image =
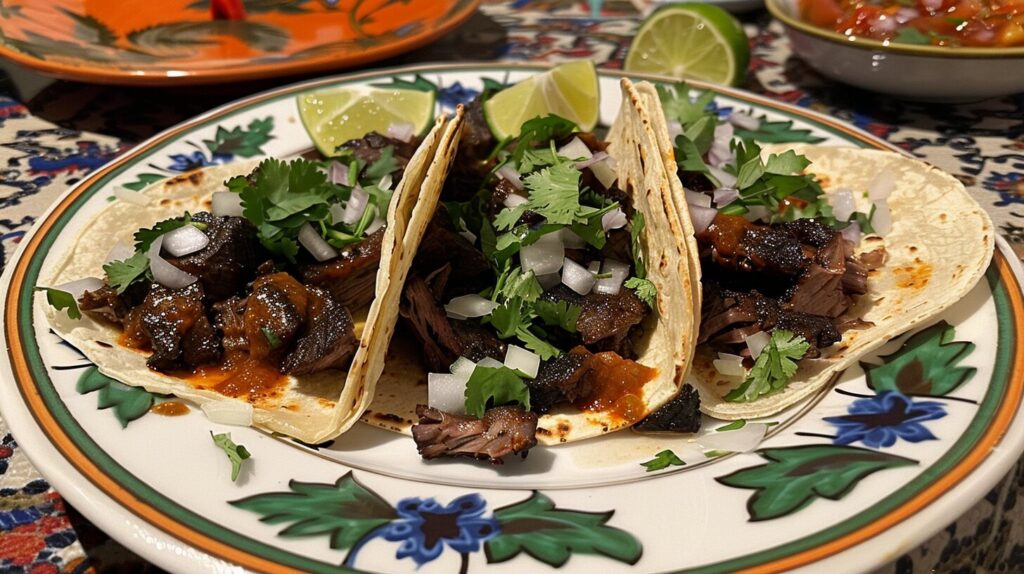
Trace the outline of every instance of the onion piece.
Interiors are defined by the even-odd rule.
[[[540,276],[557,272],[561,269],[564,256],[564,246],[559,233],[549,233],[541,236],[535,243],[521,247],[520,258],[523,271],[533,271],[536,276]]]
[[[114,186],[113,195],[118,199],[134,205],[143,206],[149,205],[150,201],[149,197],[141,193],[129,189],[122,186]]]
[[[594,286],[593,291],[597,293],[612,295],[616,295],[620,292],[622,284],[629,275],[630,265],[610,258],[603,260],[601,268],[601,274],[611,274],[611,277],[598,279]]]
[[[221,191],[212,193],[212,203],[211,210],[214,215],[220,217],[230,216],[231,217],[243,217],[243,210],[242,199],[239,193],[227,191]]]
[[[596,279],[590,271],[568,258],[564,258],[561,282],[580,295],[585,295],[589,293],[596,283]]]
[[[734,112],[729,115],[728,119],[729,123],[738,128],[749,131],[757,131],[761,126],[761,121],[747,113],[741,112]]]
[[[368,236],[374,233],[386,224],[386,221],[377,214],[374,218],[364,231],[364,236]]]
[[[705,231],[710,225],[715,218],[718,212],[714,209],[695,205],[689,205],[689,213],[695,232],[699,234]]]
[[[734,158],[733,153],[728,144],[724,144],[716,141],[712,143],[711,147],[708,154],[708,162],[711,167],[720,167],[726,164],[733,162]]]
[[[764,439],[768,426],[763,423],[747,423],[741,428],[728,431],[712,431],[697,438],[697,442],[702,446],[710,450],[722,450],[732,452],[749,452],[757,448]]]
[[[341,222],[347,225],[351,225],[355,224],[360,220],[369,204],[369,194],[357,185],[352,191],[348,201],[345,206],[345,210],[341,218]]]
[[[613,157],[609,156],[603,161],[592,164],[589,168],[597,180],[607,189],[611,189],[617,180],[617,175],[616,170],[617,164]]]
[[[591,274],[596,274],[600,273],[601,262],[595,260],[588,264],[587,269]]]
[[[329,208],[329,213],[331,217],[332,224],[336,224],[341,223],[343,218],[345,214],[345,206],[340,203],[332,203]]]
[[[492,368],[499,368],[504,366],[502,362],[500,362],[495,359],[491,357],[485,357],[485,358],[477,362],[477,366],[481,367]]]
[[[733,188],[737,181],[737,177],[716,166],[708,166],[710,173],[719,183],[722,188]]]
[[[349,166],[344,165],[340,162],[336,161],[332,161],[328,173],[329,180],[334,184],[339,184],[345,186],[350,186],[349,179]]]
[[[404,122],[390,124],[386,131],[388,137],[407,143],[412,139],[415,134],[415,127],[412,123]]]
[[[561,283],[561,277],[559,273],[555,272],[536,276],[539,283],[544,290],[550,289]]]
[[[770,342],[770,335],[763,331],[759,331],[751,335],[745,337],[744,341],[751,353],[752,358],[756,360],[763,350]]]
[[[896,175],[890,168],[884,168],[874,177],[868,188],[868,197],[873,201],[887,199],[891,194],[895,187]]]
[[[743,365],[743,358],[737,355],[722,353],[718,353],[718,358],[713,361],[713,365],[718,372],[724,376],[737,377],[742,377],[746,375],[746,370]]]
[[[607,213],[602,216],[602,228],[606,233],[612,229],[619,229],[625,226],[628,222],[626,215],[621,208],[615,208],[615,209]]]
[[[738,190],[731,187],[722,187],[715,190],[713,199],[715,205],[719,208],[726,206],[739,198]]]
[[[468,241],[472,244],[475,244],[477,237],[475,234],[467,229],[457,232]]]
[[[519,371],[531,379],[536,378],[541,361],[539,355],[518,346],[510,344],[507,348],[504,364],[508,368]]]
[[[558,231],[565,249],[584,249],[586,246],[586,242],[578,235],[569,228],[565,227]]]
[[[577,137],[575,137],[557,150],[557,155],[573,160],[587,159],[592,157],[594,155],[589,148]]]
[[[680,122],[675,120],[667,122],[667,129],[670,141],[675,142],[676,137],[683,134],[684,130]]]
[[[522,190],[524,186],[519,173],[514,165],[507,163],[499,168],[496,173],[511,184],[518,190]]]
[[[877,235],[884,236],[892,231],[892,218],[890,209],[886,200],[879,200],[874,202],[875,209],[871,221],[871,225]]]
[[[608,152],[601,151],[596,153],[588,159],[576,163],[575,166],[577,170],[582,170],[590,167],[597,163],[605,161],[609,158]]]
[[[95,291],[102,288],[105,284],[101,279],[94,277],[87,277],[68,282],[50,288],[69,293],[76,301],[81,298],[85,291]]]
[[[298,235],[298,242],[318,261],[323,262],[334,258],[338,256],[338,252],[322,238],[318,232],[307,222],[300,227]]]
[[[771,211],[766,206],[757,205],[748,207],[748,211],[744,216],[747,220],[752,222],[761,221],[768,221],[771,215]]]
[[[210,421],[220,424],[243,426],[251,426],[253,421],[253,406],[249,403],[241,400],[225,398],[214,401],[209,401],[202,404],[201,408]]]
[[[456,374],[442,373],[428,373],[427,377],[428,389],[428,406],[452,414],[463,414],[465,407],[465,392],[468,376],[464,377]]]
[[[476,367],[476,363],[467,358],[460,356],[450,367],[450,373],[461,376],[467,379],[471,376]]]
[[[446,311],[469,318],[490,315],[493,310],[500,306],[497,302],[492,301],[476,294],[468,294],[451,299],[444,307]]]
[[[106,258],[105,263],[110,263],[116,261],[123,261],[133,256],[135,252],[134,247],[118,240],[110,250]]]
[[[693,191],[686,189],[685,194],[686,200],[689,205],[695,205],[707,208],[710,208],[712,203],[712,198],[706,194],[701,192]]]
[[[832,206],[833,210],[833,216],[840,221],[848,221],[852,215],[856,210],[856,206],[852,191],[846,188],[841,188],[829,195],[829,202]]]
[[[845,240],[850,242],[855,246],[859,245],[861,240],[861,229],[859,224],[855,221],[841,230],[841,234]]]
[[[528,198],[517,194],[508,194],[504,199],[502,203],[506,207],[510,208],[514,208],[524,204],[528,203]]]
[[[197,281],[196,277],[180,269],[163,259],[160,255],[160,253],[165,235],[161,235],[155,240],[152,243],[147,254],[149,261],[149,265],[153,275],[154,281],[168,288],[173,289],[183,288]]]
[[[201,250],[211,243],[209,237],[199,229],[192,225],[185,225],[164,234],[164,238],[163,249],[175,257],[181,257]]]
[[[378,188],[382,190],[389,191],[391,190],[393,183],[393,176],[390,174],[386,174],[382,176],[377,185]]]

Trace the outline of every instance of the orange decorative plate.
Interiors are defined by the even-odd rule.
[[[121,0],[57,0],[50,2],[0,0],[0,55],[37,70],[57,77],[96,83],[150,85],[217,83],[351,67],[407,52],[440,37],[467,19],[475,11],[481,0],[242,0],[248,17],[242,20],[215,20],[211,14],[211,0],[161,0],[157,2],[128,2]]]

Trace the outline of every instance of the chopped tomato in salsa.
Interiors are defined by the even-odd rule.
[[[833,29],[844,35],[901,43],[946,46],[1005,47],[1024,46],[1024,0],[801,0],[801,18],[820,27]]]

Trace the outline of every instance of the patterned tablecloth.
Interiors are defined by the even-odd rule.
[[[287,82],[279,81],[220,87],[168,89],[122,89],[52,81],[8,65],[0,78],[0,268],[37,217],[66,188],[145,137],[218,104]],[[885,139],[957,176],[990,214],[1001,233],[1024,256],[1024,95],[961,106],[912,104],[825,81],[794,57],[780,25],[761,11],[743,17],[753,52],[746,89],[840,118]],[[418,53],[381,64],[395,65],[417,61],[449,61],[468,58],[548,62],[587,57],[610,69],[619,69],[641,16],[630,2],[606,1],[600,18],[590,19],[586,2],[547,0],[491,1],[463,27]],[[0,419],[0,571],[12,574],[105,571],[143,572],[155,569],[111,540],[71,509],[33,468]],[[1020,464],[976,506],[920,548],[884,568],[882,572],[1024,572],[1024,472]]]

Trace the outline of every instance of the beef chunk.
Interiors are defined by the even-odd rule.
[[[132,308],[142,303],[150,288],[150,282],[139,282],[131,284],[120,296],[113,287],[107,286],[102,287],[94,291],[85,291],[79,299],[78,304],[81,310],[90,312],[114,323],[123,324]]]
[[[247,298],[232,297],[212,305],[214,316],[214,325],[222,333],[222,343],[225,353],[230,354],[237,352],[248,352],[249,344],[246,338],[244,316]]]
[[[584,375],[588,369],[586,360],[593,355],[585,348],[578,346],[572,350],[542,364],[535,379],[528,379],[524,381],[530,389],[531,411],[541,414],[548,412],[554,405],[566,401],[571,402],[591,394],[591,390]]]
[[[810,245],[816,248],[823,247],[839,234],[829,226],[812,219],[799,219],[792,221],[780,224],[780,228],[802,243]]]
[[[816,263],[811,265],[799,280],[785,304],[787,308],[803,313],[834,318],[845,312],[852,305],[852,299],[844,291],[844,273],[831,271]]]
[[[576,327],[583,343],[602,351],[613,350],[624,356],[631,354],[624,347],[631,330],[639,325],[650,310],[635,294],[632,290],[624,288],[616,295],[590,293],[584,296],[579,295],[564,285],[559,285],[543,294],[542,299],[555,302],[564,300],[581,307],[581,311]]]
[[[297,342],[295,349],[285,359],[282,365],[282,372],[294,375],[305,375],[331,368],[343,368],[349,363],[357,348],[360,341],[355,337],[353,322],[347,309],[333,300],[325,290],[310,286],[307,290],[309,300],[305,333]]]
[[[702,259],[708,259],[715,264],[734,271],[749,272],[755,271],[775,276],[799,276],[810,262],[806,251],[798,240],[784,230],[768,226],[754,225],[742,217],[718,214],[708,228],[697,237],[702,249]]]
[[[493,277],[493,272],[484,254],[454,229],[446,212],[440,207],[427,227],[414,261],[414,268],[423,275],[427,275],[451,262],[446,288],[441,289],[442,294],[441,298],[446,300],[456,296],[477,292],[490,284]]]
[[[633,427],[636,431],[645,432],[664,432],[695,433],[699,431],[701,426],[700,397],[696,390],[689,384],[685,384],[677,396],[654,412],[650,414]]]
[[[258,360],[269,360],[276,363],[299,334],[308,313],[309,297],[306,288],[287,273],[281,272],[257,278],[253,283],[252,292],[248,298],[244,315],[245,335],[249,345],[249,352],[251,357]]]
[[[449,320],[452,328],[456,335],[458,343],[458,354],[476,362],[488,357],[503,362],[507,349],[507,344],[498,339],[491,329],[480,325],[473,320]]]
[[[390,146],[399,169],[403,170],[414,154],[418,145],[418,141],[414,140],[406,142],[385,136],[376,132],[372,132],[361,138],[348,141],[340,146],[351,153],[355,157],[369,166],[378,161],[386,148]]]
[[[304,283],[325,288],[338,303],[351,309],[358,309],[369,305],[374,298],[377,271],[379,267],[384,229],[380,229],[361,242],[342,249],[338,257],[326,262],[310,264],[303,267],[301,273]]]
[[[154,283],[142,303],[131,311],[125,320],[125,335],[130,347],[151,347],[152,353],[146,364],[152,369],[164,372],[182,368],[189,368],[216,361],[220,356],[220,343],[218,334],[207,318],[203,302],[203,288],[197,282],[180,289],[170,289]]]
[[[537,415],[516,406],[505,406],[493,408],[487,411],[482,419],[466,416],[450,414],[419,404],[415,410],[420,422],[412,427],[412,433],[419,452],[424,459],[432,459],[442,457],[469,457],[489,461],[494,464],[501,464],[503,456],[524,452],[536,445]]]
[[[206,212],[194,214],[192,220],[207,226],[204,231],[210,239],[210,243],[203,250],[181,257],[174,257],[164,252],[166,260],[180,269],[198,278],[209,301],[220,301],[237,293],[253,278],[258,262],[266,258],[265,252],[257,237],[257,230],[249,221],[241,217],[216,217]]]
[[[482,100],[478,97],[466,106],[462,132],[457,153],[458,161],[455,162],[449,175],[445,180],[442,196],[443,200],[453,200],[464,201],[470,199],[481,187],[494,164],[493,160],[488,159],[492,151],[497,144],[487,124],[483,111]]]

